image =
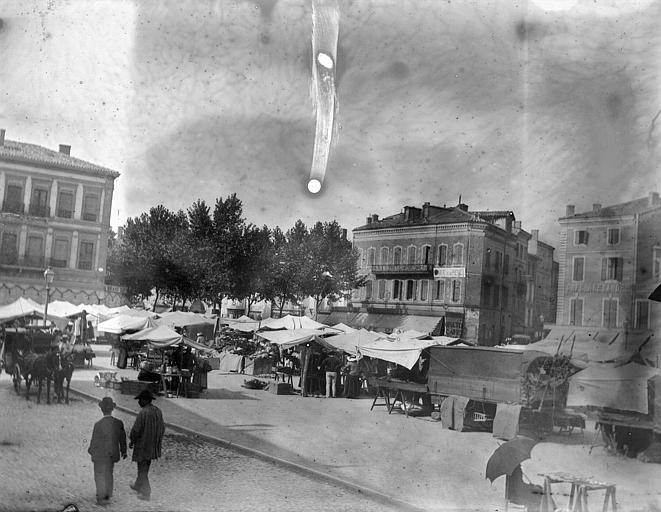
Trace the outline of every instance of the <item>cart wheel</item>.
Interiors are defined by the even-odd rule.
[[[14,385],[15,391],[18,395],[20,393],[21,383],[21,377],[20,368],[18,364],[15,364],[14,367],[12,376]]]

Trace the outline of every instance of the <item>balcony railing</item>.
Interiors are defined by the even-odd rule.
[[[80,270],[92,270],[93,265],[93,261],[88,261],[80,260],[78,263],[78,267],[76,267]]]
[[[87,221],[96,222],[97,220],[98,215],[96,213],[84,212],[83,212],[82,216],[82,220]]]
[[[36,204],[29,204],[29,215],[39,217],[50,217],[50,207],[48,206]]]
[[[16,201],[5,201],[2,206],[2,212],[20,214],[24,213],[24,203]]]
[[[61,259],[51,258],[50,261],[50,265],[51,267],[62,268],[67,268],[68,266],[68,261],[65,259]]]
[[[385,264],[373,265],[371,266],[373,274],[388,275],[418,275],[433,276],[433,264]]]
[[[58,208],[57,211],[57,217],[62,218],[69,218],[67,219],[73,218],[73,211],[71,210],[64,209]]]

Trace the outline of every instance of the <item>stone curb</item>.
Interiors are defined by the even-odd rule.
[[[402,511],[417,512],[422,512],[426,510],[369,488],[361,486],[343,479],[306,466],[289,461],[230,441],[199,432],[193,429],[172,423],[166,422],[166,426],[181,433],[195,436],[207,442],[235,451],[244,455],[258,458],[289,469],[301,474],[308,476],[340,486],[348,490],[359,493],[386,505],[399,507]],[[100,397],[70,387],[71,392],[91,401],[97,402]],[[133,416],[137,416],[137,412],[116,403],[116,409]]]

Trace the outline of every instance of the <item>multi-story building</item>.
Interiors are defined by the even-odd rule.
[[[50,300],[65,300],[74,303],[104,303],[108,305],[119,305],[123,300],[120,289],[104,286],[107,249],[114,181],[120,173],[70,156],[70,146],[60,145],[59,152],[35,145],[5,139],[5,130],[0,130],[0,258],[0,304],[9,303],[21,296],[28,297],[43,303],[46,298],[44,272],[50,266],[54,273],[54,280],[50,288]]]
[[[554,324],[556,317],[556,296],[558,284],[558,263],[553,258],[555,249],[548,244],[539,240],[539,230],[531,230],[531,238],[528,244],[527,292],[528,306],[526,310],[526,333],[534,340],[538,340],[544,337],[546,333],[544,328],[546,324]]]
[[[367,279],[366,286],[354,291],[351,303],[347,308],[335,308],[325,322],[330,324],[338,322],[380,330],[396,329],[412,329],[463,338],[484,345],[497,345],[510,335],[527,332],[526,309],[528,305],[526,272],[529,259],[528,246],[531,235],[523,230],[511,211],[470,212],[464,203],[454,207],[439,207],[425,203],[421,208],[406,206],[401,213],[381,219],[376,214],[367,218],[367,224],[353,229],[353,242],[360,255],[360,271]]]
[[[661,309],[657,303],[648,300],[649,293],[661,282],[661,201],[657,193],[650,193],[648,197],[606,207],[594,203],[592,211],[577,214],[573,205],[567,206],[565,217],[560,218],[561,236],[558,257],[559,261],[558,308],[557,325],[570,326],[573,331],[588,330],[606,332],[613,336],[621,335],[626,339],[639,339],[661,330]]]

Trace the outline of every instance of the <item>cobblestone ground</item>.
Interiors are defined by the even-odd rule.
[[[168,429],[164,438],[163,457],[153,463],[150,478],[153,490],[151,502],[139,501],[129,487],[135,478],[136,467],[129,457],[115,465],[115,490],[111,504],[103,507],[96,505],[92,466],[87,450],[93,425],[102,415],[96,404],[73,395],[69,405],[36,403],[36,394],[28,401],[16,395],[8,376],[3,373],[0,382],[0,511],[61,511],[68,503],[76,503],[80,510],[153,511],[299,511],[396,511],[396,507],[369,499],[359,493],[305,476],[261,460],[255,459]],[[135,417],[116,410],[115,416],[123,421],[128,433]]]

